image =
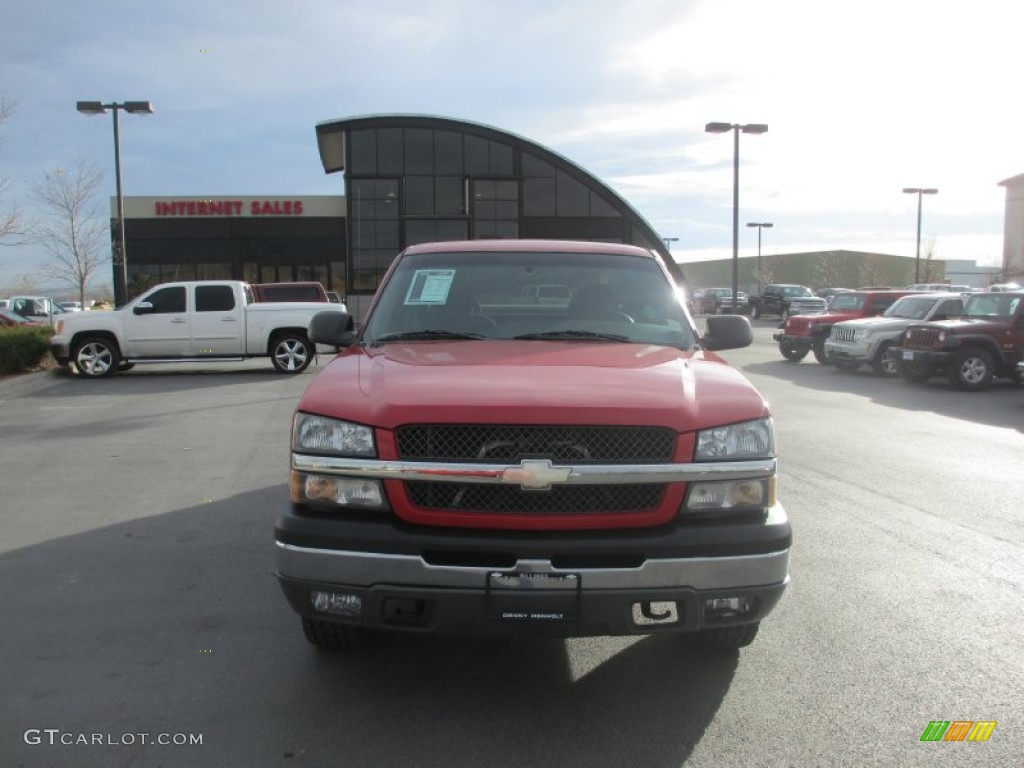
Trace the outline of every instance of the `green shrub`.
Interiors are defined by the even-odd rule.
[[[17,373],[36,366],[40,363],[49,350],[49,344],[53,331],[48,327],[21,327],[0,328],[0,374]]]

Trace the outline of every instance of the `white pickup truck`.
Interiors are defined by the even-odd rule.
[[[239,360],[252,357],[268,356],[277,370],[284,373],[299,373],[308,367],[316,351],[306,334],[311,320],[316,313],[327,311],[346,312],[345,305],[313,302],[255,303],[247,283],[226,280],[171,283],[158,285],[117,310],[66,314],[58,320],[50,349],[60,365],[74,364],[80,376],[87,378],[105,377],[143,362],[182,362]]]

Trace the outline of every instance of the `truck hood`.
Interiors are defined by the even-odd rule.
[[[70,337],[79,331],[87,329],[91,331],[108,330],[112,331],[119,328],[123,312],[123,308],[107,310],[94,310],[64,314],[55,319],[55,323],[58,330],[56,335],[60,337]]]
[[[869,329],[873,331],[879,331],[896,330],[907,327],[909,325],[921,322],[917,320],[907,318],[875,316],[871,317],[848,320],[836,324],[837,326],[848,327],[859,329]]]
[[[411,423],[620,424],[667,427],[683,432],[768,416],[766,401],[741,374],[712,353],[638,344],[583,342],[487,340],[477,341],[396,343],[372,349],[354,348],[342,353],[318,375],[299,402],[299,410],[390,429]]]
[[[822,314],[810,315],[795,315],[788,318],[784,326],[785,332],[789,333],[802,334],[807,333],[811,326],[836,324],[841,321],[849,320],[857,318],[857,313],[841,312],[827,312]]]
[[[982,318],[964,318],[930,322],[925,324],[915,323],[915,327],[921,326],[945,329],[953,334],[972,333],[986,333],[998,331],[1005,331],[1011,327],[1012,318],[1008,317],[995,321]]]

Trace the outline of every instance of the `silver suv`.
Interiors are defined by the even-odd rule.
[[[962,314],[964,299],[960,293],[927,293],[904,296],[889,307],[882,315],[845,321],[834,325],[829,336],[824,343],[825,358],[844,372],[853,372],[863,364],[869,364],[877,375],[894,376],[898,373],[894,362],[888,355],[889,348],[898,344],[901,332],[912,324],[934,320],[942,320]]]

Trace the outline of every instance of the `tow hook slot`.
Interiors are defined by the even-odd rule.
[[[680,620],[680,613],[678,603],[674,601],[645,601],[632,604],[632,610],[634,626],[657,626],[678,624]]]
[[[431,606],[429,601],[421,599],[399,598],[387,598],[382,605],[382,622],[387,625],[426,627],[431,619]]]

